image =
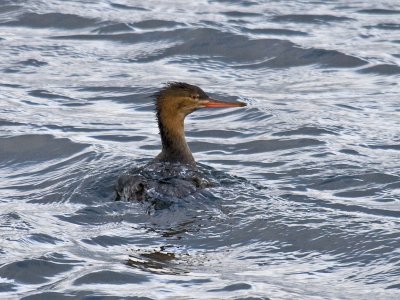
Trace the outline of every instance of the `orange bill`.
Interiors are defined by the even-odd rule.
[[[246,103],[240,102],[229,102],[221,101],[213,99],[209,99],[201,101],[203,106],[206,108],[220,108],[239,107],[243,107],[247,105]]]

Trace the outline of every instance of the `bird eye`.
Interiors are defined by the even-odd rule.
[[[198,100],[199,99],[199,95],[192,95],[192,99]]]

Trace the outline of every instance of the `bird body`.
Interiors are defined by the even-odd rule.
[[[184,131],[184,120],[187,115],[201,108],[216,108],[239,107],[247,106],[241,102],[225,102],[212,99],[201,89],[196,86],[181,82],[172,82],[155,94],[156,101],[155,102],[156,116],[160,133],[162,145],[161,153],[154,158],[151,162],[142,167],[134,169],[120,176],[117,182],[116,187],[117,200],[123,199],[128,200],[147,200],[157,197],[175,197],[180,198],[185,197],[201,189],[210,185],[207,179],[198,171],[195,160],[186,141]]]

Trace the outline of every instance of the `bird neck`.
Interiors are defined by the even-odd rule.
[[[197,166],[185,138],[184,127],[184,121],[185,115],[178,113],[174,112],[170,112],[161,110],[157,112],[157,116],[158,124],[160,132],[162,144],[162,151],[157,158],[162,161],[187,164],[193,166]]]

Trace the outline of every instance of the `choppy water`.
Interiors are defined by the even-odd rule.
[[[38,1],[1,0],[0,5],[0,298],[51,299],[98,297],[104,299],[146,297],[150,299],[302,299],[400,299],[400,6],[397,0],[373,2],[363,1],[122,1]],[[203,170],[211,173],[222,184],[209,190],[208,197],[187,200],[171,208],[148,212],[142,203],[113,202],[113,185],[118,175],[131,167],[142,165],[159,152],[160,144],[150,95],[170,80],[185,81],[200,86],[215,98],[246,101],[249,107],[240,109],[195,112],[186,122],[189,144]]]

